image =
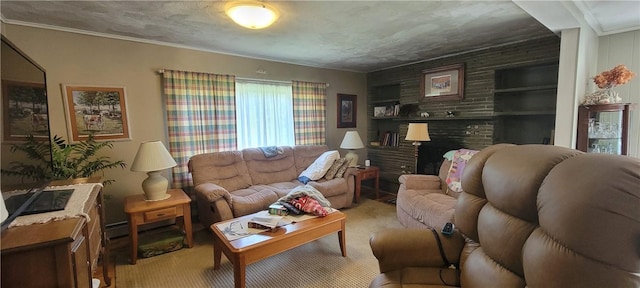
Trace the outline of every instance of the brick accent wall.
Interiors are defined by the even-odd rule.
[[[449,145],[454,149],[461,147],[480,150],[494,143],[494,98],[493,94],[496,70],[508,68],[559,62],[560,37],[552,36],[515,43],[433,59],[418,63],[367,73],[369,126],[367,138],[368,142],[377,141],[380,134],[390,130],[401,134],[398,147],[368,147],[368,157],[373,165],[381,167],[381,189],[395,193],[397,190],[397,179],[403,172],[415,170],[414,148],[409,141],[405,141],[407,126],[410,121],[426,121],[429,125],[429,131],[433,144],[433,150],[442,149],[438,143]],[[436,68],[457,63],[465,63],[464,100],[442,101],[423,101],[420,95],[420,85],[422,70]],[[419,112],[429,112],[430,118],[400,117],[392,119],[373,119],[373,107],[377,105],[375,101],[381,101],[380,95],[374,95],[376,87],[399,84],[399,97],[401,105],[412,104],[417,105]],[[452,119],[445,118],[446,111],[453,111],[456,116]],[[427,167],[427,174],[431,174],[431,168]],[[392,99],[398,99],[395,94]]]

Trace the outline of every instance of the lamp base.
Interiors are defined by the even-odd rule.
[[[414,173],[417,174],[418,174],[418,165],[419,151],[419,147],[421,144],[421,142],[417,141],[416,141],[411,144],[414,146],[414,156],[415,160],[414,165]]]
[[[157,201],[166,199],[170,197],[170,195],[166,193],[168,185],[168,180],[161,175],[161,171],[151,171],[147,173],[148,177],[142,182],[142,188],[144,192],[147,201]]]
[[[358,164],[359,156],[351,150],[350,149],[346,155],[345,156],[345,160],[346,158],[349,162],[349,166],[347,167],[356,167]]]

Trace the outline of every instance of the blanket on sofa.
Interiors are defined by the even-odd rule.
[[[278,203],[288,202],[293,199],[299,198],[304,196],[308,196],[318,201],[321,206],[326,207],[331,207],[331,203],[324,197],[322,193],[312,186],[310,185],[303,186],[299,186],[294,188],[286,195],[277,200]]]
[[[283,151],[282,147],[272,146],[269,146],[265,147],[258,147],[263,153],[266,158],[271,158],[284,153],[284,149]]]

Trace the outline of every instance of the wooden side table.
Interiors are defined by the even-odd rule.
[[[358,203],[360,197],[361,191],[361,182],[365,180],[375,179],[375,184],[376,198],[380,197],[379,196],[379,167],[373,166],[370,166],[362,168],[358,168],[355,176],[355,202]]]
[[[137,258],[138,236],[138,226],[149,223],[170,219],[176,219],[176,223],[183,228],[186,235],[186,244],[190,249],[193,245],[193,240],[190,205],[191,199],[182,189],[170,189],[167,193],[171,196],[167,199],[156,201],[146,201],[144,195],[137,195],[126,197],[124,203],[124,209],[128,216],[130,247],[131,245],[131,264],[136,264]]]

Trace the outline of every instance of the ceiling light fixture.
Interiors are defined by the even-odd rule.
[[[239,1],[229,3],[226,7],[226,13],[233,21],[242,26],[251,29],[260,29],[268,27],[278,19],[279,15],[278,11],[270,5],[256,1]]]

